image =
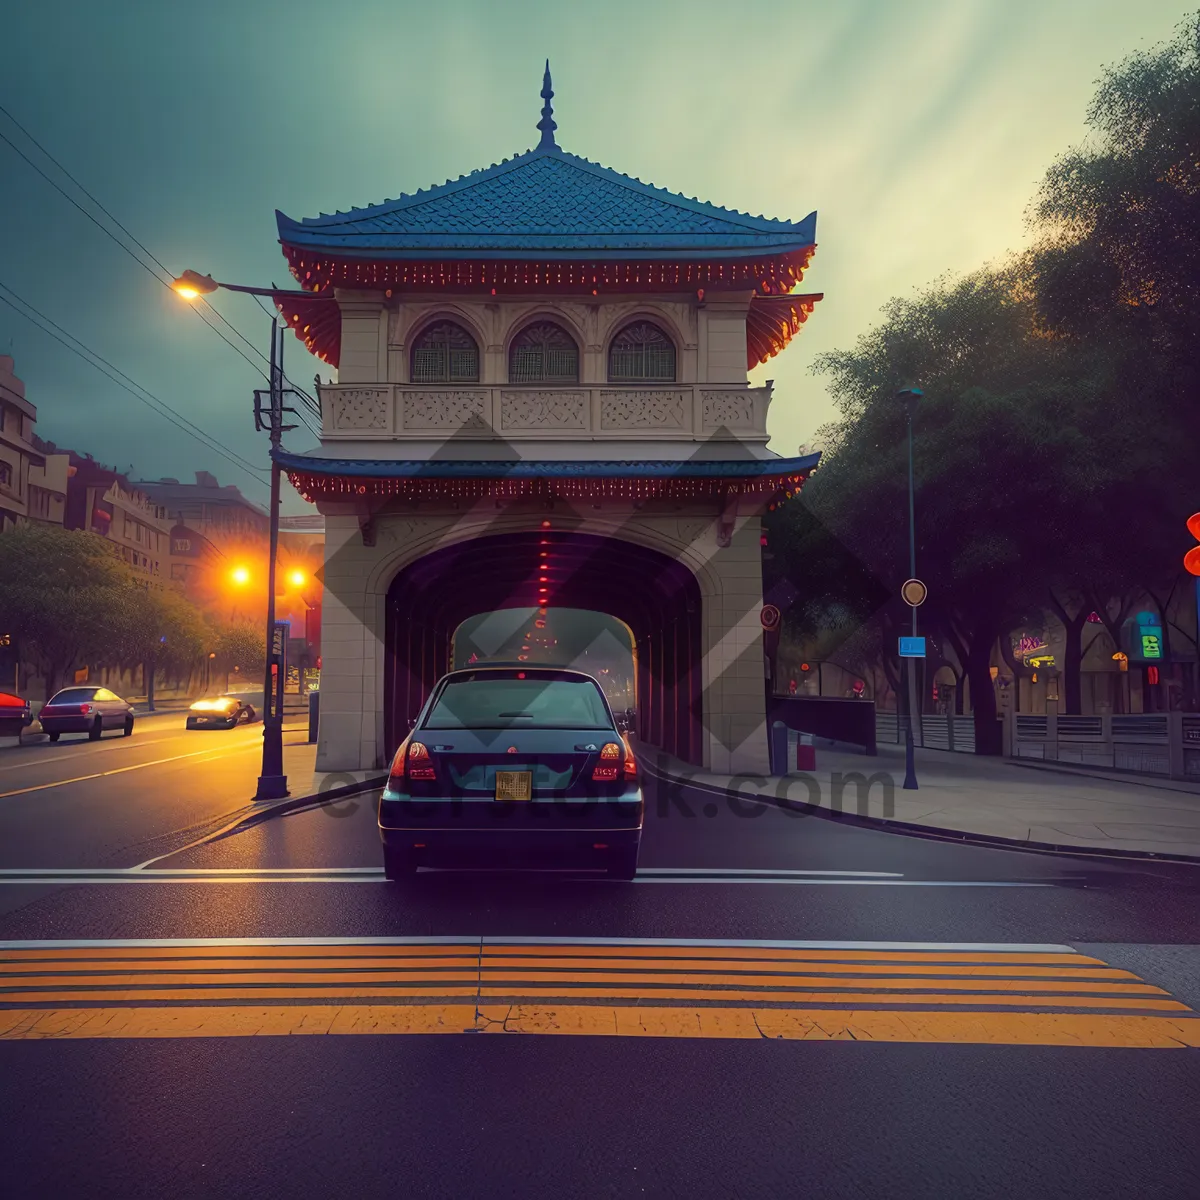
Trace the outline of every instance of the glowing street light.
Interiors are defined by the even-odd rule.
[[[172,287],[180,296],[189,301],[196,300],[199,296],[215,292],[220,285],[209,276],[204,276],[192,270],[185,270],[182,275],[173,281]]]
[[[287,574],[288,581],[291,586],[298,589],[304,586],[307,580],[307,576],[305,572],[299,569],[293,569]]]
[[[230,577],[234,584],[238,586],[244,586],[250,581],[250,572],[248,568],[244,566],[238,566],[231,571]]]

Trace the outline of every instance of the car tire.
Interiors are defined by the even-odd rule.
[[[409,851],[385,848],[383,854],[385,879],[391,882],[402,882],[410,880],[416,875],[416,857]]]
[[[103,730],[102,720],[98,716],[88,732],[89,740],[93,741],[100,740]]]
[[[132,735],[134,728],[134,720],[131,716],[127,716],[124,722],[123,729],[123,736],[128,737]]]
[[[50,742],[55,743],[59,741],[61,734],[57,731],[47,733]]]
[[[629,881],[635,878],[637,868],[639,847],[622,847],[609,852],[606,871],[609,878]]]
[[[246,717],[247,723],[253,723],[256,718],[256,713],[252,706],[247,706],[246,713]]]

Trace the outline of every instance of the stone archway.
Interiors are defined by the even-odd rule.
[[[400,569],[387,591],[384,645],[384,738],[389,748],[399,743],[435,680],[448,669],[452,634],[463,620],[478,613],[506,608],[565,607],[591,609],[613,615],[630,627],[638,647],[638,736],[687,762],[703,763],[702,601],[699,584],[690,569],[668,555],[621,539],[571,531],[544,529],[484,536],[431,551]]]

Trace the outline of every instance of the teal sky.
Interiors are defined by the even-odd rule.
[[[47,1],[8,8],[0,102],[165,264],[238,282],[289,283],[273,225],[276,207],[297,218],[378,201],[495,163],[536,143],[542,59],[551,57],[559,143],[566,149],[661,186],[756,214],[796,219],[818,209],[818,252],[804,286],[827,296],[790,349],[754,374],[776,380],[772,447],[790,454],[833,414],[822,381],[808,373],[815,352],[851,345],[888,299],[999,257],[1024,243],[1024,209],[1054,156],[1085,137],[1084,112],[1103,66],[1167,38],[1197,0],[851,0],[795,3],[609,0],[604,5],[467,2],[210,0],[202,4]],[[261,384],[250,367],[0,142],[0,281],[240,456],[266,461],[249,417],[251,390]],[[266,485],[180,432],[0,304],[0,352],[12,352],[38,412],[40,433],[142,477],[177,476],[206,468],[262,501]],[[266,349],[267,318],[248,298],[223,296],[217,306],[256,345]],[[321,365],[289,337],[289,375],[307,385]],[[0,131],[54,173],[1,114]],[[293,435],[294,449],[311,449],[312,438]]]

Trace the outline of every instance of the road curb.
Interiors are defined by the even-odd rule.
[[[332,802],[379,789],[385,786],[388,776],[384,774],[316,793],[269,802],[251,811],[209,837],[206,842],[214,842],[245,831],[268,820],[304,810],[319,807]]]
[[[801,812],[835,822],[872,830],[990,848],[1048,854],[1092,857],[1107,859],[1130,859],[1138,861],[1193,866],[1200,866],[1200,856],[1170,855],[1138,850],[1108,850],[1100,848],[1011,839],[998,836],[924,825],[890,819],[837,811],[797,800],[788,800],[785,807],[781,797],[755,792],[755,798],[795,812]],[[679,783],[723,795],[747,798],[746,793],[716,784],[676,777],[659,768],[645,765],[645,772],[667,783]]]

